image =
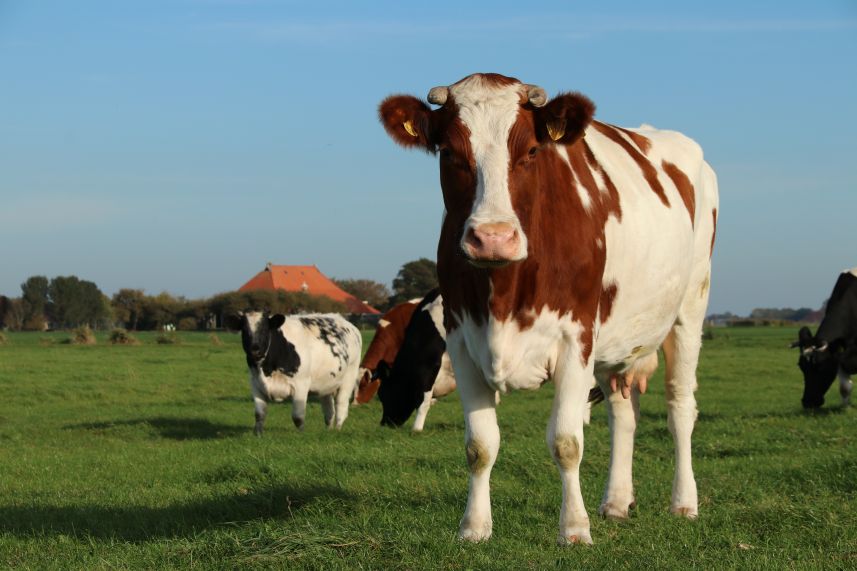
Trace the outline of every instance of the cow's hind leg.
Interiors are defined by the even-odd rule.
[[[670,511],[674,514],[694,519],[698,516],[697,489],[692,467],[691,454],[691,438],[697,415],[694,393],[697,387],[696,373],[701,345],[702,328],[708,297],[708,287],[698,289],[692,287],[682,304],[679,315],[663,345],[666,367],[665,384],[668,413],[668,427],[673,436],[675,445],[675,470]]]
[[[359,380],[359,363],[356,363],[346,368],[343,374],[345,379],[336,394],[335,399],[335,426],[337,430],[341,429],[348,416],[350,404],[356,391]]]
[[[560,474],[562,486],[562,501],[560,513],[558,544],[563,545],[580,543],[591,544],[590,524],[581,493],[579,468],[583,453],[583,428],[590,388],[592,384],[593,372],[592,362],[587,366],[583,366],[579,351],[571,351],[559,362],[554,378],[556,389],[552,413],[547,432],[547,442]]]
[[[461,340],[454,340],[450,338],[449,349],[455,371],[465,418],[465,451],[470,474],[467,505],[459,527],[458,538],[468,541],[481,541],[490,538],[493,526],[490,499],[490,475],[499,450],[500,436],[496,416],[494,390],[488,387],[482,374],[467,353]]]
[[[325,426],[329,429],[333,427],[333,423],[335,418],[335,396],[333,393],[325,395],[320,398],[324,419]]]
[[[307,381],[296,382],[292,399],[292,412],[291,414],[293,422],[299,430],[303,430],[305,419],[306,407],[309,390],[309,382]]]
[[[628,519],[629,510],[635,503],[632,475],[632,463],[635,431],[639,417],[639,390],[636,386],[631,389],[630,398],[626,399],[620,391],[611,392],[608,378],[598,380],[602,390],[606,396],[605,400],[611,436],[611,444],[609,474],[599,512],[604,517],[616,519]]]

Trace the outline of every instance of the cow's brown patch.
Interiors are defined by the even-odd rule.
[[[657,170],[647,158],[624,138],[620,134],[616,129],[606,124],[594,121],[591,123],[594,128],[624,149],[638,165],[650,187],[660,199],[665,206],[669,207],[670,204],[663,187],[658,178]]]
[[[685,205],[689,213],[692,226],[693,227],[695,223],[695,193],[693,185],[685,173],[675,165],[665,160],[662,163],[662,167],[673,182],[677,189],[681,198]]]
[[[717,210],[715,207],[712,211],[712,232],[710,250],[710,259],[713,255],[713,251],[715,240],[716,235],[717,219]]]
[[[586,157],[587,163],[592,170],[598,172],[604,182],[607,192],[607,197],[602,196],[601,201],[604,209],[608,216],[614,216],[619,223],[622,219],[622,212],[618,190],[607,173],[596,160],[591,149],[584,140],[583,145],[584,153]]]
[[[643,154],[647,154],[651,147],[651,140],[640,134],[624,128],[612,125],[610,126],[620,131],[626,135],[636,144]]]
[[[612,311],[612,307],[617,293],[618,288],[615,283],[612,283],[608,286],[602,288],[602,290],[599,302],[599,319],[601,324],[605,323],[609,318]]]

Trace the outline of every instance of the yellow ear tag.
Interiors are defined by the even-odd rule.
[[[565,125],[563,121],[561,124],[558,122],[556,123],[547,123],[547,129],[548,133],[552,140],[556,141],[563,137],[565,133]]]
[[[414,129],[412,122],[409,120],[403,124],[404,129],[408,132],[407,133],[414,137],[418,137],[417,133]]]

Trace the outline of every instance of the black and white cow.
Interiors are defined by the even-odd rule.
[[[240,330],[250,376],[250,386],[255,405],[255,433],[261,436],[269,402],[279,402],[292,399],[292,420],[299,429],[303,427],[307,400],[310,396],[319,398],[323,409],[325,425],[340,429],[348,415],[349,405],[357,385],[362,346],[362,338],[358,329],[339,314],[316,314],[285,317],[280,314],[270,315],[266,312],[248,312],[227,318],[229,328]]]
[[[853,385],[850,376],[857,374],[857,268],[841,272],[828,301],[824,316],[814,337],[807,326],[800,329],[798,340],[791,345],[801,349],[798,364],[804,376],[804,390],[802,401],[804,408],[817,408],[823,406],[825,394],[838,375],[839,381],[839,388],[843,406],[849,405]]]
[[[443,324],[443,306],[439,290],[434,289],[419,302],[406,328],[404,339],[392,366],[385,361],[379,361],[375,375],[381,380],[379,394],[383,409],[381,424],[387,426],[401,426],[416,410],[417,414],[413,427],[413,431],[422,431],[432,400],[445,396],[456,389],[455,378],[446,348],[446,334]]]

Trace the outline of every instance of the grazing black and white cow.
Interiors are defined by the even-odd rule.
[[[362,347],[362,338],[357,328],[341,316],[336,314],[288,316],[258,312],[250,312],[228,318],[227,326],[240,330],[250,376],[250,386],[255,405],[255,433],[261,436],[269,402],[279,402],[292,399],[292,420],[299,429],[303,427],[308,396],[319,397],[323,409],[325,424],[329,427],[341,428],[348,415],[349,404],[356,388]]]
[[[807,326],[800,329],[798,340],[791,345],[801,349],[798,364],[804,376],[804,390],[802,402],[804,408],[817,408],[823,406],[825,394],[838,375],[839,381],[839,388],[843,406],[849,405],[853,384],[849,377],[857,373],[857,268],[841,272],[828,301],[824,316],[814,337]]]
[[[400,426],[417,410],[417,415],[413,427],[413,431],[421,431],[433,399],[443,397],[456,389],[455,378],[446,348],[446,334],[443,324],[443,306],[439,290],[434,289],[419,302],[407,326],[401,346],[391,367],[386,361],[379,361],[375,374],[380,380],[379,397],[383,407],[381,424],[387,426]]]

